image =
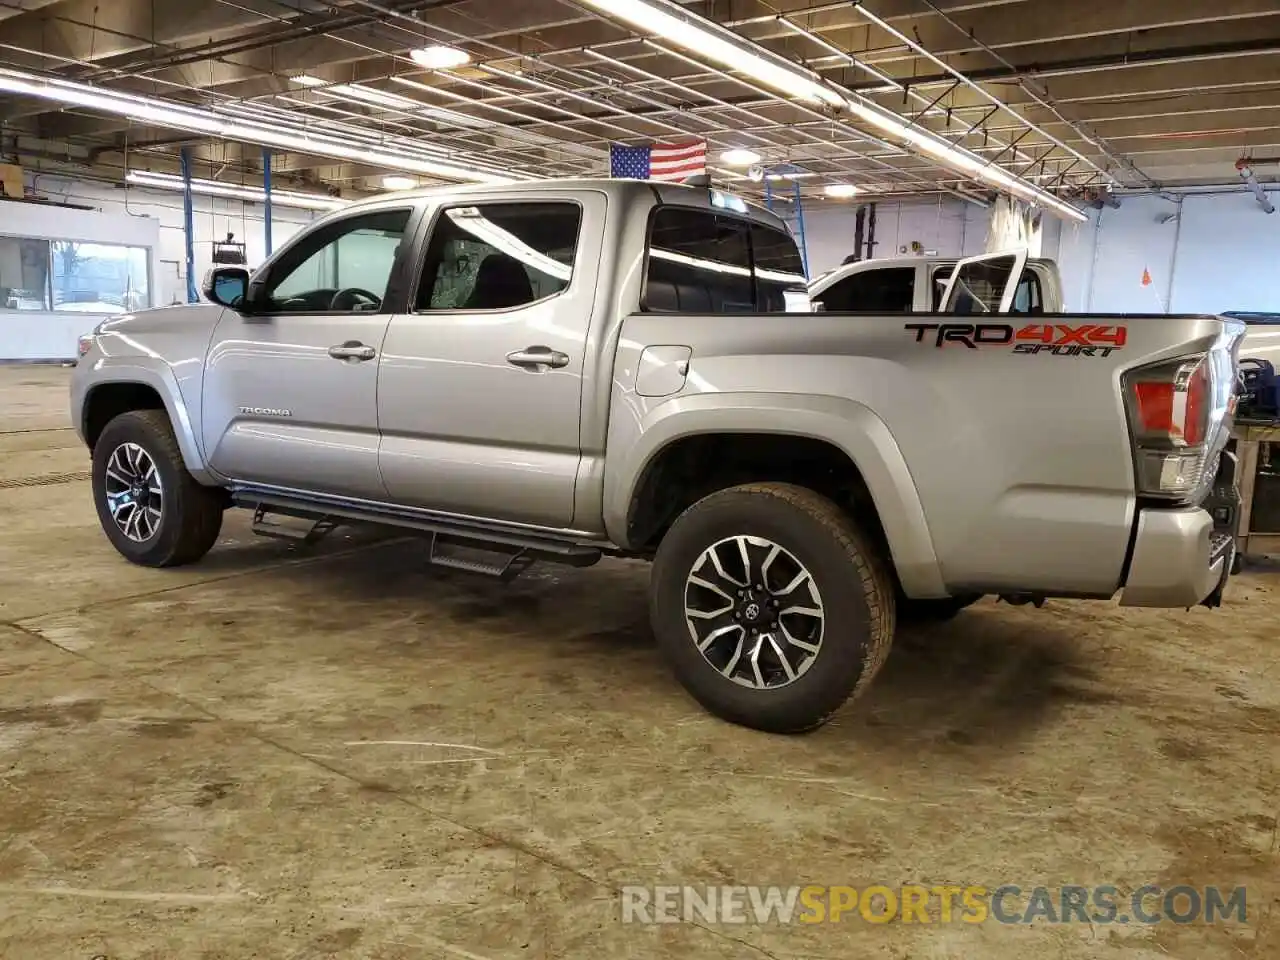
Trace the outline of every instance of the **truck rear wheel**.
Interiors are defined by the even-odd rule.
[[[653,630],[680,683],[709,711],[731,722],[770,732],[791,733],[815,729],[870,682],[888,654],[894,627],[894,589],[887,565],[852,520],[835,503],[806,488],[782,483],[761,483],[734,487],[711,494],[693,505],[676,520],[659,545],[652,575],[650,606]]]
[[[143,566],[164,567],[192,563],[204,556],[218,539],[225,505],[221,492],[200,485],[186,469],[167,414],[159,410],[137,410],[118,415],[107,424],[94,447],[92,487],[99,520],[109,540],[126,559]]]

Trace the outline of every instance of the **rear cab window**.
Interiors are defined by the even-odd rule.
[[[725,313],[785,312],[789,294],[804,294],[805,280],[803,264],[795,241],[784,231],[762,224],[700,209],[667,206],[658,208],[651,216],[645,284],[641,307],[648,312]]]

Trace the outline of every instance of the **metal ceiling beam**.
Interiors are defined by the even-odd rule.
[[[941,57],[955,58],[982,52],[983,46],[1008,51],[1024,46],[1059,46],[1066,42],[1122,37],[1180,28],[1196,28],[1233,21],[1245,24],[1255,34],[1269,31],[1250,22],[1280,16],[1274,0],[1233,0],[1229,3],[1210,4],[1200,0],[1163,0],[1157,3],[1126,3],[1113,0],[1072,0],[1068,3],[1025,2],[1012,8],[1007,4],[960,5],[939,3],[932,9],[913,6],[914,16],[898,18],[908,24],[912,38]],[[853,12],[858,5],[852,1],[835,8],[825,5],[808,17],[809,27],[841,46],[864,47],[867,61],[877,65],[915,59],[911,50],[888,35],[874,31],[869,36]],[[766,41],[785,37],[786,30],[771,20],[754,17],[726,22],[743,25],[748,36]],[[784,2],[777,5],[792,18],[806,16],[800,4]],[[873,3],[869,8],[881,18],[894,22],[886,3]],[[964,35],[977,38],[966,42],[939,13],[961,25]]]

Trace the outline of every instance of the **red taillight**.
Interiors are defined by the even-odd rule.
[[[1142,431],[1149,434],[1163,433],[1174,434],[1176,427],[1174,420],[1174,385],[1170,382],[1140,382],[1133,385],[1139,424]]]
[[[1125,379],[1126,400],[1133,435],[1138,487],[1140,494],[1181,500],[1196,495],[1212,465],[1207,444],[1215,416],[1214,401],[1213,356],[1198,356],[1129,371]],[[1226,417],[1227,410],[1215,411],[1219,417]]]
[[[1130,384],[1136,427],[1142,439],[1168,441],[1178,446],[1194,446],[1204,442],[1208,425],[1212,389],[1210,367],[1206,360],[1200,359],[1140,370]]]

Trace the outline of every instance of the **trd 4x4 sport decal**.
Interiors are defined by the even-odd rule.
[[[1079,326],[1064,324],[1031,324],[1016,328],[1007,324],[929,323],[906,323],[903,329],[914,332],[916,343],[931,343],[934,347],[961,346],[976,350],[981,347],[1012,346],[1012,352],[1018,354],[1047,354],[1055,356],[1074,356],[1105,357],[1124,346],[1127,340],[1126,326],[1086,324]]]

